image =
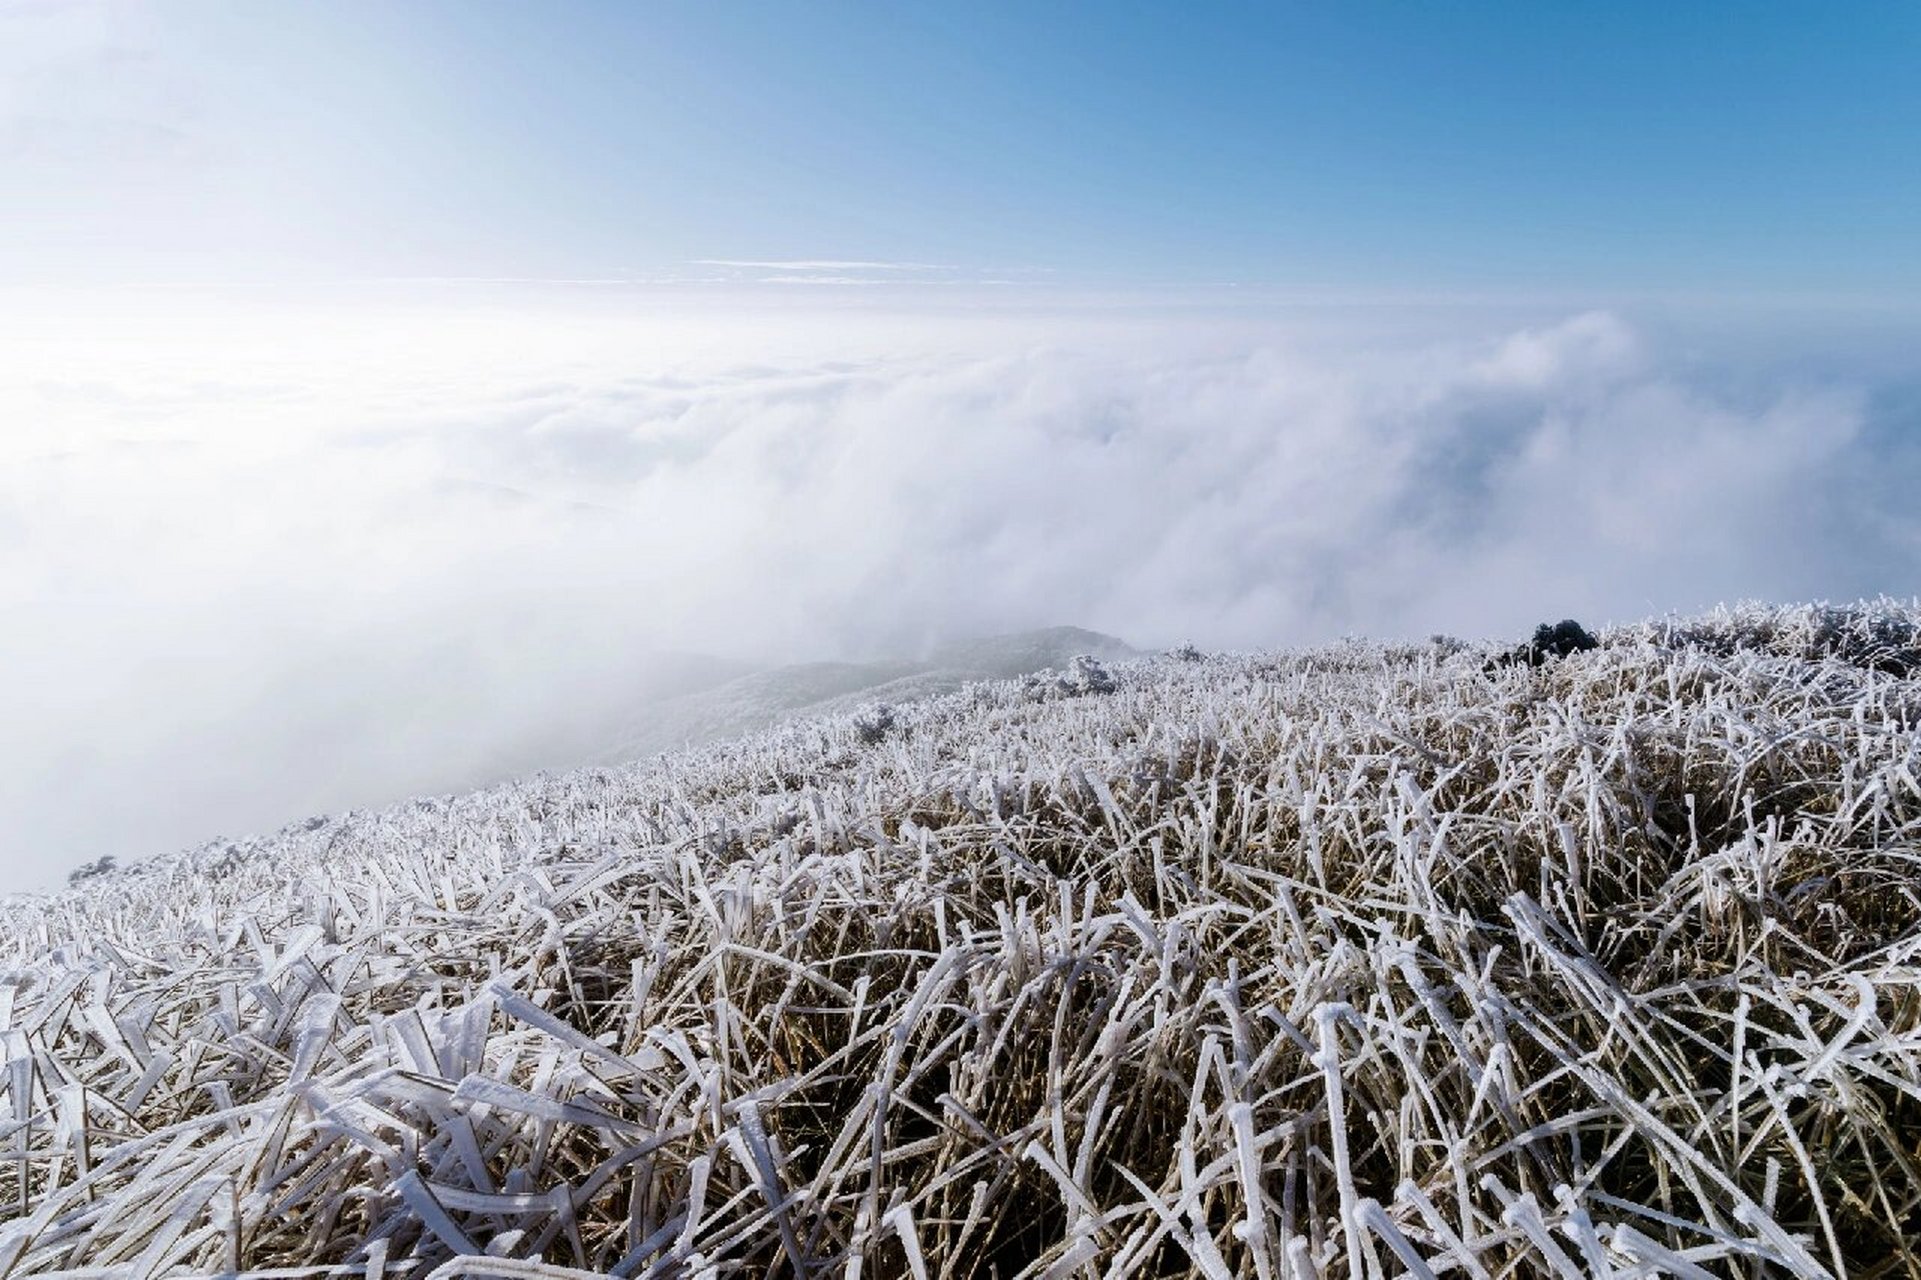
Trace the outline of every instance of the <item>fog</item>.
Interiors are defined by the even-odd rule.
[[[1596,624],[1745,598],[1781,600],[1921,592],[1916,378],[1902,344],[1858,351],[1840,321],[1822,321],[1825,345],[1745,319],[1570,308],[1007,304],[971,294],[951,300],[676,299],[422,289],[396,298],[279,302],[170,296],[10,300],[0,340],[0,890],[45,887],[85,857],[133,857],[333,810],[477,784],[535,763],[671,683],[675,654],[758,662],[913,653],[955,637],[1071,622],[1145,646],[1272,647],[1355,635],[1507,637],[1562,615]]]

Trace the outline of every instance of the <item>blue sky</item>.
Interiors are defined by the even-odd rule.
[[[1921,284],[1921,8],[1910,4],[1313,5],[328,3],[78,6],[29,2],[0,13],[1,272],[13,278],[447,275],[581,277],[758,276],[754,268],[704,268],[702,260],[919,263],[947,269],[913,275],[1114,286],[1224,285],[1393,293],[1901,295]]]

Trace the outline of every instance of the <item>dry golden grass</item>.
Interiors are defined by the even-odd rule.
[[[1544,668],[1482,671],[1483,653],[1445,644],[1133,664],[1107,694],[994,684],[876,716],[797,725],[719,749],[405,806],[167,859],[54,898],[1,905],[0,1277],[182,1274],[857,1277],[1921,1275],[1921,704],[1916,609],[1885,603],[1849,610],[1753,610],[1608,632],[1602,648]]]

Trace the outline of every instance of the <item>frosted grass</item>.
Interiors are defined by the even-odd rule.
[[[51,899],[1,905],[0,1275],[863,1277],[1921,1275],[1921,872],[1921,609],[1885,602],[1850,609],[1745,609],[1606,632],[1602,648],[1543,668],[1483,669],[1486,652],[1450,642],[1239,658],[1172,657],[1114,668],[1111,690],[1087,681],[988,684],[876,714],[796,724],[721,748],[312,823],[269,838],[195,850]]]

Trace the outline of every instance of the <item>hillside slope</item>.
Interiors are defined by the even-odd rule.
[[[916,1276],[1915,1274],[1921,1270],[1921,964],[1921,609],[1884,603],[1853,610],[1750,610],[1605,632],[1602,647],[1532,669],[1451,642],[1122,665],[1111,694],[999,681],[895,708],[891,725],[844,713],[648,763],[537,779],[176,856],[52,899],[0,905],[0,1021],[8,1104],[0,1128],[0,1274],[156,1275],[303,1266],[367,1275]]]
[[[1074,655],[1086,653],[1112,662],[1138,656],[1138,651],[1117,638],[1080,628],[1053,627],[948,644],[922,659],[894,659],[872,662],[813,662],[755,671],[677,696],[650,701],[629,715],[626,728],[590,763],[613,764],[666,751],[701,745],[763,729],[786,719],[831,714],[870,700],[902,701],[951,692],[974,680],[1013,678],[1066,664]]]

